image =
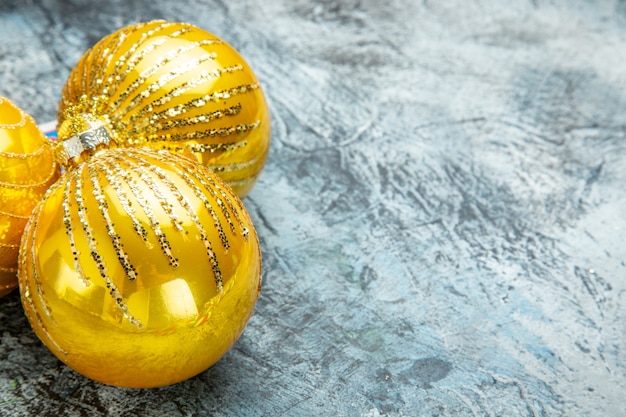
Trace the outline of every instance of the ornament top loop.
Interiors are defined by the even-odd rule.
[[[106,148],[115,147],[116,143],[108,122],[104,118],[86,113],[82,114],[71,114],[61,125],[58,130],[58,142],[55,150],[58,162],[67,168],[74,166],[88,159],[93,153],[102,148]]]

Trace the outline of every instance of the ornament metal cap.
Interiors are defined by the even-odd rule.
[[[69,114],[58,130],[58,142],[55,150],[57,161],[66,168],[74,166],[86,160],[98,150],[104,148],[115,147],[116,143],[108,122],[103,117],[99,117],[92,114],[84,113],[82,114]]]

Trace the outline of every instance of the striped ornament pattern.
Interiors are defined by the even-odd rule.
[[[206,301],[224,292],[229,280],[258,281],[254,274],[260,270],[260,255],[254,227],[239,197],[216,176],[189,159],[165,151],[114,148],[99,151],[91,159],[66,172],[45,195],[42,203],[36,208],[24,234],[20,266],[27,311],[41,310],[53,319],[53,313],[45,296],[42,266],[48,258],[47,251],[54,251],[54,256],[62,258],[47,262],[50,266],[45,271],[48,282],[62,269],[65,273],[58,279],[70,286],[86,290],[93,285],[107,289],[102,295],[116,306],[113,316],[119,324],[126,322],[141,330],[156,327],[150,324],[151,317],[146,314],[134,314],[127,301],[140,289],[147,286],[157,287],[170,281],[173,275],[183,277],[205,295]],[[240,268],[237,261],[257,257],[259,264],[248,272]],[[191,316],[186,319],[190,323],[196,322],[199,317]],[[202,300],[195,300],[195,304],[202,306]]]
[[[242,197],[250,191],[264,166],[270,143],[270,116],[262,89],[251,68],[231,46],[214,35],[190,24],[161,21],[153,21],[128,26],[102,39],[85,54],[71,72],[62,92],[58,116],[59,124],[65,120],[67,109],[103,117],[110,123],[120,146],[144,146],[194,155],[198,161],[220,176]]]

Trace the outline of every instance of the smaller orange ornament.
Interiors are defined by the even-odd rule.
[[[0,97],[0,296],[4,296],[17,287],[17,263],[19,246],[24,227],[34,208],[48,188],[58,178],[60,171],[49,142],[40,131],[32,117],[27,114],[6,98]]]

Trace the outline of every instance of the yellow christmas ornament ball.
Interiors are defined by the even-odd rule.
[[[194,160],[165,151],[142,148],[116,148],[114,139],[104,119],[90,115],[70,116],[59,130],[58,156],[68,169],[50,189],[35,210],[26,228],[20,249],[19,282],[24,310],[36,334],[59,359],[83,375],[103,383],[125,387],[155,387],[176,383],[202,372],[218,360],[237,340],[251,315],[260,290],[261,278],[261,254],[255,229],[238,196],[220,179]]]
[[[49,186],[56,181],[60,171],[48,142],[31,117],[6,98],[0,97],[0,296],[4,296],[18,286],[17,275],[18,248],[24,227],[33,209]]]
[[[119,146],[145,146],[177,152],[193,154],[198,161],[220,176],[242,197],[249,192],[263,168],[268,153],[270,141],[270,116],[261,86],[251,68],[235,49],[216,36],[190,24],[161,21],[153,21],[124,27],[101,40],[83,56],[71,72],[62,92],[58,117],[60,122],[64,121],[66,108],[71,107],[106,118],[120,139]]]

